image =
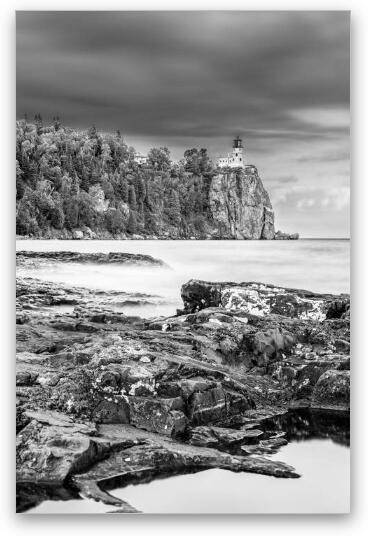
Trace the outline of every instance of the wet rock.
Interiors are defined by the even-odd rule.
[[[291,234],[280,231],[277,231],[274,235],[274,239],[277,240],[298,240],[299,238],[299,234],[297,233],[293,233]]]
[[[42,252],[30,251],[18,251],[16,254],[18,264],[23,264],[27,262],[27,260],[36,260],[40,262],[44,261],[53,262],[64,262],[69,263],[73,262],[78,263],[104,263],[127,264],[149,266],[158,266],[160,267],[167,266],[164,262],[149,255],[120,252],[100,253],[93,253],[66,251],[46,251]],[[75,232],[81,233],[81,238],[83,238],[83,234],[80,230]]]
[[[258,443],[249,445],[242,445],[241,449],[245,454],[258,455],[271,455],[276,453],[280,448],[280,447],[285,446],[289,442],[283,437],[284,433],[282,431],[281,433],[277,433],[267,439],[261,439]]]
[[[28,371],[23,370],[16,373],[16,385],[19,386],[26,386],[33,385],[37,379],[38,375],[36,372]]]
[[[349,353],[350,351],[350,342],[343,339],[337,338],[335,341],[335,346],[337,351],[340,351]]]
[[[224,390],[220,387],[216,387],[200,392],[195,392],[188,401],[188,414],[190,421],[194,424],[206,424],[210,422],[220,421],[222,419],[226,418],[227,411],[226,402],[226,398]]]
[[[182,398],[163,399],[147,398],[135,396],[129,398],[131,422],[134,426],[150,431],[169,436],[176,436],[184,433],[188,422],[187,418],[183,412],[183,402]]]
[[[102,323],[117,323],[121,322],[124,323],[127,321],[125,313],[120,312],[116,312],[111,309],[92,306],[78,306],[74,308],[73,312],[76,317],[85,319],[91,322]]]
[[[97,405],[92,414],[93,420],[97,423],[109,424],[112,423],[121,423],[125,424],[130,422],[130,408],[128,403],[123,399],[117,400],[103,400]]]
[[[16,432],[17,434],[30,423],[30,419],[27,415],[24,407],[18,402],[16,406]]]
[[[17,435],[17,482],[30,482],[54,484],[61,484],[70,473],[75,470],[81,470],[87,467],[93,462],[103,457],[107,451],[106,445],[80,432],[77,425],[73,428],[62,426],[45,426],[33,420]]]
[[[16,324],[24,324],[28,322],[30,318],[29,314],[28,314],[23,310],[17,310],[16,313]]]
[[[267,364],[271,361],[277,361],[282,360],[285,355],[286,354],[290,353],[291,348],[295,345],[296,341],[292,334],[278,328],[274,328],[266,331],[260,331],[255,334],[253,338],[253,353],[255,357],[253,360],[257,366],[263,366]]]
[[[132,482],[139,482],[143,477],[146,481],[161,475],[166,475],[182,473],[214,467],[226,469],[236,472],[244,471],[261,474],[266,474],[282,478],[295,478],[299,476],[294,469],[281,462],[277,462],[254,456],[234,456],[215,449],[194,446],[183,443],[161,436],[133,428],[127,424],[120,427],[112,426],[101,427],[100,432],[101,437],[118,442],[120,437],[124,437],[124,441],[133,440],[140,443],[134,446],[122,449],[117,448],[107,459],[94,464],[92,468],[82,474],[75,474],[72,478],[74,484],[83,492],[89,484],[93,482],[91,497],[97,492],[97,498],[101,497],[94,485],[103,484],[103,489],[108,490]]]
[[[344,410],[346,411],[350,409],[350,371],[327,370],[318,380],[314,388],[312,396],[312,408]]]
[[[261,316],[276,314],[296,318],[322,321],[329,315],[332,307],[334,311],[340,311],[341,315],[349,305],[349,297],[345,295],[340,298],[341,305],[340,309],[335,309],[336,296],[319,294],[302,290],[291,289],[258,283],[213,283],[196,280],[192,280],[182,286],[181,292],[184,305],[184,312],[191,313],[210,307],[216,307],[220,306],[228,310],[242,310],[252,315]]]
[[[322,375],[327,371],[341,366],[345,359],[341,359],[341,356],[337,356],[337,359],[333,360],[325,360],[321,359],[301,367],[296,373],[296,380],[294,388],[297,398],[310,398],[312,395],[314,387]]]
[[[205,426],[200,426],[195,428],[191,432],[190,443],[197,446],[214,447],[221,447],[233,445],[237,443],[251,443],[264,434],[261,430],[237,430],[229,428],[224,428],[212,426],[211,427]]]

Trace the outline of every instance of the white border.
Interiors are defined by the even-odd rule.
[[[367,520],[367,429],[368,355],[365,337],[368,319],[366,314],[368,272],[367,267],[367,252],[368,212],[367,208],[368,190],[368,141],[366,137],[368,89],[367,59],[368,55],[368,2],[335,0],[283,1],[248,1],[234,0],[230,3],[215,0],[179,1],[128,0],[123,2],[109,0],[99,1],[95,0],[13,1],[1,0],[1,48],[2,60],[1,101],[2,105],[1,144],[0,228],[2,260],[0,264],[2,272],[1,313],[1,410],[1,451],[2,473],[0,526],[4,534],[33,536],[42,534],[65,535],[66,530],[70,536],[84,530],[92,536],[108,530],[109,536],[127,531],[137,534],[179,536],[183,534],[243,534],[245,530],[256,531],[261,535],[300,536],[321,532],[325,536],[336,536],[362,532]],[[353,353],[352,412],[353,447],[352,464],[352,514],[345,516],[139,516],[39,516],[15,515],[14,451],[14,411],[13,406],[14,386],[14,238],[15,172],[14,163],[15,115],[15,10],[147,10],[151,9],[172,10],[216,9],[281,10],[352,10],[352,163],[353,178],[352,197],[352,238]]]

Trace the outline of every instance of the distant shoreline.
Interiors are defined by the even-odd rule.
[[[287,242],[310,241],[350,241],[351,237],[336,237],[332,238],[328,237],[304,237],[297,240],[271,240],[249,239],[235,239],[231,238],[213,239],[186,239],[176,238],[178,239],[170,238],[142,238],[138,239],[134,238],[127,238],[123,239],[115,238],[106,238],[84,239],[62,238],[51,238],[25,237],[22,235],[16,235],[16,241],[24,241],[28,240],[37,241],[73,241],[77,242],[86,241],[91,242],[114,241],[119,242],[140,241],[144,242],[151,241],[158,241],[193,242],[203,242],[201,241],[210,242],[228,241],[239,242]]]

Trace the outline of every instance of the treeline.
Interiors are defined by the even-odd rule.
[[[71,232],[76,229],[88,228],[100,235],[105,232],[113,235],[134,234],[151,235],[174,234],[182,236],[205,232],[207,221],[207,194],[210,180],[215,171],[206,149],[190,149],[185,151],[183,160],[177,163],[171,161],[169,150],[165,147],[150,149],[146,164],[138,164],[135,160],[136,151],[127,145],[119,131],[114,134],[99,133],[94,126],[87,131],[80,131],[63,126],[57,116],[51,125],[44,125],[41,116],[37,115],[33,123],[22,120],[17,122],[16,135],[16,197],[17,201],[16,224],[16,234],[38,237],[50,237],[54,231]]]

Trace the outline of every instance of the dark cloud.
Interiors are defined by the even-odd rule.
[[[17,16],[17,44],[18,114],[42,112],[47,116],[59,111],[67,122],[79,123],[83,126],[93,121],[100,123],[102,128],[114,128],[117,124],[130,134],[183,135],[215,137],[221,132],[226,135],[238,130],[247,134],[247,129],[298,128],[298,121],[286,115],[289,108],[329,106],[347,106],[349,97],[349,18],[347,13],[248,12],[206,13],[158,13],[19,12]]]
[[[349,12],[17,12],[17,116],[40,114],[48,120],[58,113],[66,125],[85,128],[94,123],[101,130],[121,130],[131,144],[135,142],[140,150],[154,144],[168,145],[177,159],[186,147],[198,145],[206,146],[213,155],[222,152],[236,133],[243,136],[252,154],[259,157],[268,173],[267,158],[277,151],[281,160],[290,157],[289,147],[298,141],[300,154],[293,153],[292,157],[300,166],[333,160],[322,155],[335,152],[342,159],[347,157],[348,126],[343,116],[349,108]],[[318,143],[319,150],[306,150],[310,143]],[[289,174],[281,166],[276,175]],[[332,119],[342,116],[341,122]]]

